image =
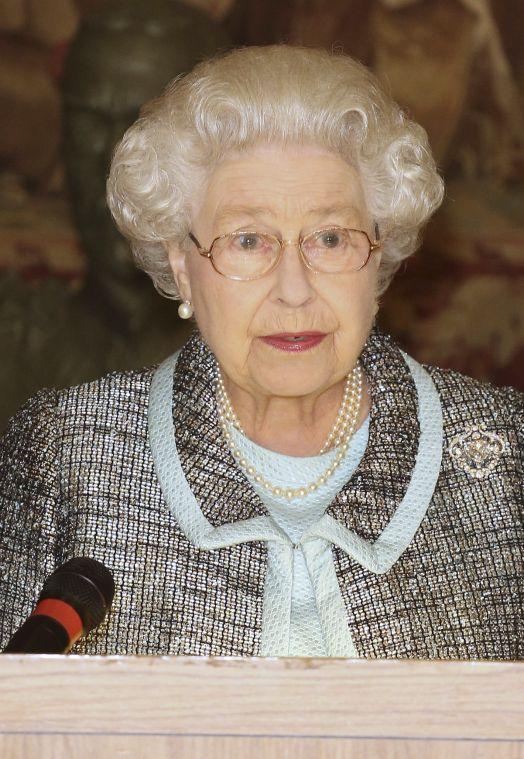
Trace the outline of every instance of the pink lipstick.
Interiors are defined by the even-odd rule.
[[[290,352],[302,352],[310,349],[317,345],[326,337],[326,333],[314,332],[301,332],[299,333],[281,333],[260,337],[264,342],[269,345],[280,350]]]

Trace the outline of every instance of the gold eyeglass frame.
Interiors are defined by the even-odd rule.
[[[340,272],[325,272],[314,269],[308,262],[302,247],[304,241],[310,237],[325,231],[335,230],[339,229],[352,232],[358,232],[364,234],[368,241],[370,247],[368,255],[363,265],[357,269],[350,270],[353,271],[359,271],[366,267],[373,252],[381,247],[378,224],[374,223],[375,236],[374,242],[364,230],[349,228],[336,225],[320,228],[302,237],[301,235],[297,241],[291,240],[282,240],[274,235],[267,233],[259,233],[254,230],[240,230],[222,235],[215,238],[208,249],[204,249],[193,233],[189,231],[188,236],[195,245],[200,255],[209,259],[215,271],[222,276],[235,281],[251,281],[256,280],[265,276],[275,269],[281,260],[284,249],[287,245],[298,245],[300,255],[303,262],[306,267],[315,273],[330,274],[340,274]],[[241,234],[248,234],[249,232],[263,234],[267,237],[272,238],[278,242],[280,247],[280,252],[272,266],[262,274],[255,277],[244,278],[227,275],[217,269],[213,257],[213,247],[217,241],[223,239]]]

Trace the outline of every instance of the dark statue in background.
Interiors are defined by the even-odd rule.
[[[113,146],[135,119],[142,103],[157,95],[171,78],[192,68],[197,61],[229,46],[225,32],[203,12],[173,0],[116,0],[86,18],[72,44],[65,71],[63,89],[65,129],[64,144],[69,186],[75,220],[87,258],[87,276],[82,290],[76,294],[52,277],[36,289],[14,274],[0,277],[0,342],[5,359],[0,378],[0,430],[23,402],[42,387],[63,387],[77,384],[114,370],[135,368],[157,362],[183,343],[193,327],[178,318],[176,304],[157,295],[145,275],[134,267],[130,250],[113,225],[105,201],[105,184]]]
[[[228,46],[228,40],[222,29],[200,10],[173,0],[117,0],[87,18],[72,44],[66,64],[63,91],[65,114],[65,159],[74,215],[89,262],[86,286],[89,296],[101,305],[115,327],[124,332],[134,332],[151,319],[152,313],[159,309],[158,298],[144,274],[135,269],[127,243],[115,229],[106,206],[105,183],[113,147],[136,117],[142,104],[159,93],[171,78],[192,68],[196,62]],[[168,304],[176,322],[176,312],[172,304]]]

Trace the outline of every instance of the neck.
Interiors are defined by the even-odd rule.
[[[317,455],[324,444],[334,424],[342,402],[345,380],[338,383],[322,393],[306,397],[292,398],[277,396],[264,396],[256,398],[237,386],[224,376],[224,384],[233,408],[246,435],[257,444],[272,451],[293,456],[310,456]],[[369,413],[371,399],[368,381],[363,373],[362,382],[362,395],[354,431],[360,428]]]

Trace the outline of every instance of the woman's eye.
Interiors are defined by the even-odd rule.
[[[342,241],[340,233],[333,231],[329,231],[322,234],[320,238],[320,243],[326,247],[332,248],[336,247],[340,245]]]
[[[234,241],[236,246],[244,250],[252,250],[257,248],[261,246],[261,239],[259,235],[253,234],[243,234],[235,236]]]
[[[234,249],[243,252],[247,251],[253,253],[262,253],[267,247],[267,242],[262,235],[259,235],[253,232],[245,232],[242,234],[236,235],[233,239],[233,245]]]

